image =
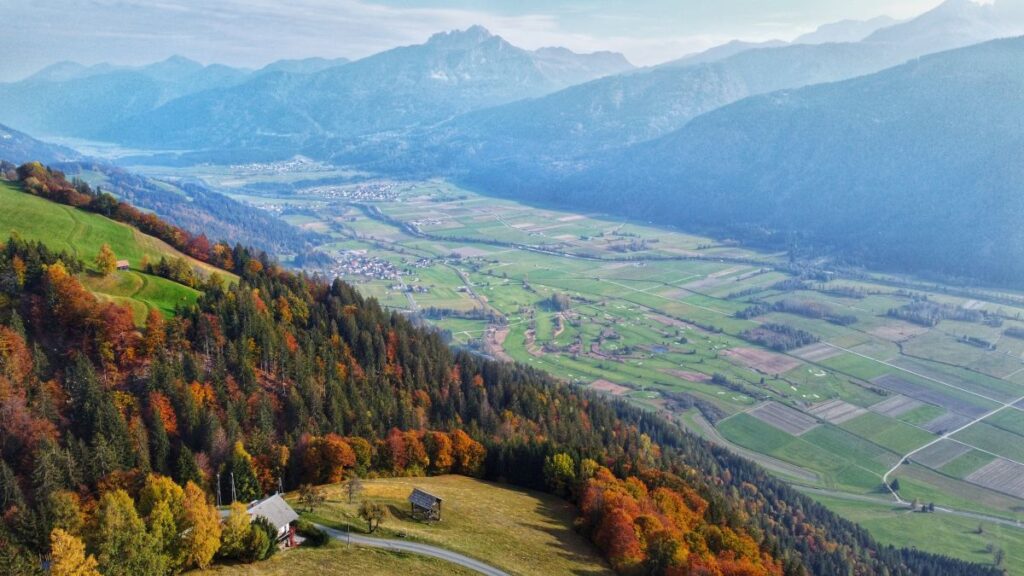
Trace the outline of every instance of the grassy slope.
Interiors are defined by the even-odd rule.
[[[190,576],[293,576],[311,574],[326,576],[356,575],[361,576],[387,576],[397,574],[431,576],[471,576],[477,573],[437,559],[420,556],[345,545],[333,542],[327,546],[319,549],[300,548],[279,553],[267,561],[255,564],[228,566],[219,565],[205,571],[189,572]]]
[[[109,244],[119,259],[128,259],[132,267],[131,271],[117,272],[106,279],[87,272],[81,278],[85,286],[102,298],[131,305],[137,320],[142,320],[149,308],[156,308],[170,314],[176,305],[194,303],[200,292],[168,280],[139,272],[143,256],[155,262],[162,257],[185,257],[168,244],[125,225],[101,216],[51,202],[22,192],[10,184],[0,182],[0,239],[16,230],[23,238],[42,241],[55,250],[66,250],[82,259],[89,268],[93,267],[92,261],[104,243]],[[204,272],[211,272],[217,269],[189,258],[196,268]]]
[[[548,495],[457,476],[443,476],[430,478],[406,478],[367,480],[361,499],[379,501],[388,505],[391,514],[376,535],[393,538],[401,533],[408,539],[438,546],[479,559],[510,573],[520,575],[573,574],[610,574],[609,570],[591,545],[571,528],[576,510],[566,502]],[[326,487],[328,502],[308,517],[312,520],[343,529],[349,525],[353,531],[365,531],[365,523],[359,520],[356,511],[359,504],[348,504],[341,485]],[[409,505],[406,500],[414,485],[444,498],[442,522],[426,524],[408,518]],[[400,573],[397,568],[390,573]]]

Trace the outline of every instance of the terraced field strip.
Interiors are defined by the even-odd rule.
[[[842,351],[834,347],[824,343],[818,343],[791,351],[790,354],[811,362],[819,362],[842,354]]]
[[[818,404],[810,408],[809,412],[819,418],[827,421],[833,424],[840,424],[863,414],[868,410],[838,399],[835,399]]]
[[[741,347],[724,350],[723,355],[745,366],[765,374],[782,374],[798,367],[802,364],[794,358],[759,348]]]
[[[942,473],[965,481],[966,477],[998,458],[999,457],[988,452],[973,448],[968,445],[970,451],[956,458],[936,470]]]
[[[940,406],[952,412],[969,417],[973,419],[987,411],[986,407],[974,404],[944,391],[910,381],[891,374],[887,374],[873,379],[872,383],[886,389],[915,399],[923,402]],[[979,395],[971,391],[943,383],[950,388],[978,396],[987,400],[1001,404],[998,400]]]
[[[971,451],[971,447],[953,440],[944,439],[939,442],[934,444],[923,450],[914,456],[914,461],[933,469],[938,469],[959,457]]]
[[[966,477],[966,481],[1019,498],[1024,499],[1024,464],[1008,460],[1004,458],[998,458]]]
[[[896,418],[900,416],[924,405],[922,402],[909,397],[897,394],[871,406],[870,410],[881,415],[893,418]]]
[[[938,417],[920,426],[929,431],[938,435],[943,435],[946,431],[959,428],[972,420],[970,416],[950,412]]]
[[[818,425],[818,421],[813,417],[777,402],[767,402],[749,411],[750,415],[773,427],[795,436],[799,436],[814,428]]]
[[[1006,402],[1017,397],[1017,389],[1014,385],[999,377],[970,370],[967,366],[954,367],[946,365],[929,365],[919,359],[911,357],[902,357],[893,360],[893,364],[906,369],[933,379],[953,384],[960,388],[980,393],[1002,403]],[[1002,351],[995,354],[1003,355]]]

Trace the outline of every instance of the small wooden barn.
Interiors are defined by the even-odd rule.
[[[426,492],[418,488],[414,488],[408,499],[411,505],[412,518],[441,521],[442,498],[436,496]]]
[[[126,271],[130,270],[130,262],[127,260],[116,260],[116,269],[119,271]]]

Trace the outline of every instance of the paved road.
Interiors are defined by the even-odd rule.
[[[429,556],[462,566],[488,576],[510,576],[508,573],[463,555],[440,548],[419,543],[370,537],[344,532],[319,525],[317,526],[333,538],[351,544],[385,549]]]

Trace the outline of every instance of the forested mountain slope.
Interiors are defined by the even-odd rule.
[[[17,164],[33,161],[39,161],[49,163],[65,162],[78,159],[82,156],[72,149],[42,142],[24,133],[0,124],[0,159]]]
[[[821,249],[833,248],[849,261],[1009,283],[1024,283],[1024,232],[1020,226],[1024,205],[1020,192],[1024,184],[1024,39],[1009,39],[930,56],[869,77],[749,99],[701,117],[678,132],[609,157],[576,178],[536,195],[626,211],[633,216],[671,223],[704,226],[757,241],[798,248],[805,243]],[[618,200],[625,194],[634,201],[625,206]]]
[[[217,475],[234,478],[240,499],[247,500],[274,490],[280,477],[286,486],[333,481],[347,473],[412,474],[453,472],[497,479],[564,494],[581,505],[580,526],[621,573],[754,575],[759,574],[995,574],[997,570],[921,553],[878,546],[867,533],[766,474],[762,469],[683,432],[659,417],[560,382],[527,367],[493,362],[449,349],[436,333],[418,328],[337,280],[329,284],[286,272],[267,258],[237,247],[226,254],[214,245],[205,256],[241,277],[235,285],[209,284],[195,305],[166,320],[154,314],[140,331],[110,327],[119,306],[94,300],[66,270],[77,263],[42,246],[10,238],[0,250],[0,464],[0,572],[41,574],[38,559],[56,541],[84,542],[106,574],[160,574],[210,562],[213,530],[198,486],[214,494]],[[47,181],[47,195],[59,200],[78,194],[56,176]],[[201,533],[210,538],[179,543],[176,535]],[[184,494],[159,478],[161,474],[185,485]]]

